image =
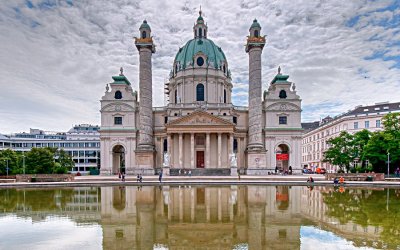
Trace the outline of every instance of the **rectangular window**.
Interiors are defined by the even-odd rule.
[[[114,124],[117,125],[122,125],[122,117],[114,117]]]
[[[369,121],[365,121],[365,128],[369,128]]]
[[[279,124],[287,124],[287,116],[279,116]]]
[[[196,141],[196,145],[201,145],[201,146],[205,145],[205,140],[204,136],[197,136],[195,137]]]
[[[379,128],[381,127],[381,120],[376,120],[376,127]]]
[[[354,122],[354,129],[358,129],[358,122]]]
[[[237,117],[235,116],[233,116],[233,123],[236,124],[237,124]]]
[[[168,122],[168,116],[165,116],[164,119],[164,123],[167,124]]]

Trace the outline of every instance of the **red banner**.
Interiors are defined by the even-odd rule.
[[[289,160],[289,154],[276,154],[276,160]]]

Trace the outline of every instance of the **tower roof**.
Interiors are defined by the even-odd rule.
[[[128,79],[124,76],[123,72],[123,68],[121,66],[120,70],[120,74],[117,76],[112,76],[112,79],[115,81],[110,84],[122,84],[131,85],[131,84]]]
[[[250,29],[254,28],[258,28],[261,29],[261,27],[257,20],[258,19],[254,19],[252,24],[250,28]]]
[[[150,26],[149,25],[146,20],[144,20],[139,29],[146,29],[151,30]]]

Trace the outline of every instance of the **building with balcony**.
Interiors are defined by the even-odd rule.
[[[323,161],[323,154],[329,147],[327,140],[338,135],[343,131],[353,134],[362,130],[366,129],[372,132],[382,130],[383,128],[382,118],[389,113],[400,112],[400,102],[393,103],[383,102],[365,106],[360,105],[349,111],[335,117],[326,117],[319,122],[307,123],[302,124],[305,131],[302,140],[302,167],[315,171],[316,168],[325,168],[329,172],[336,172],[337,167]]]

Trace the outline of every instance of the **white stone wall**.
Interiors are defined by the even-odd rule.
[[[265,92],[263,106],[265,123],[264,132],[265,147],[267,151],[267,167],[273,171],[277,165],[276,152],[280,144],[284,144],[288,146],[289,150],[289,157],[288,166],[292,167],[294,173],[301,173],[302,166],[301,163],[301,156],[302,152],[301,145],[302,138],[301,117],[301,99],[297,94],[293,83],[289,82],[280,82],[278,83],[270,84],[269,89]],[[279,116],[287,116],[287,124],[279,124]],[[285,90],[287,97],[285,98],[280,98],[279,94],[281,90]]]
[[[124,84],[110,84],[111,89],[105,93],[101,100],[101,126],[99,131],[100,135],[101,163],[101,174],[104,175],[114,174],[118,172],[119,161],[113,155],[113,148],[117,145],[123,146],[125,151],[125,167],[127,173],[133,173],[136,165],[135,159],[136,139],[136,114],[138,104],[136,98],[136,93],[134,93],[130,85]],[[121,116],[123,120],[121,125],[114,124],[114,117]],[[115,91],[121,91],[122,95],[122,99],[115,99]]]

